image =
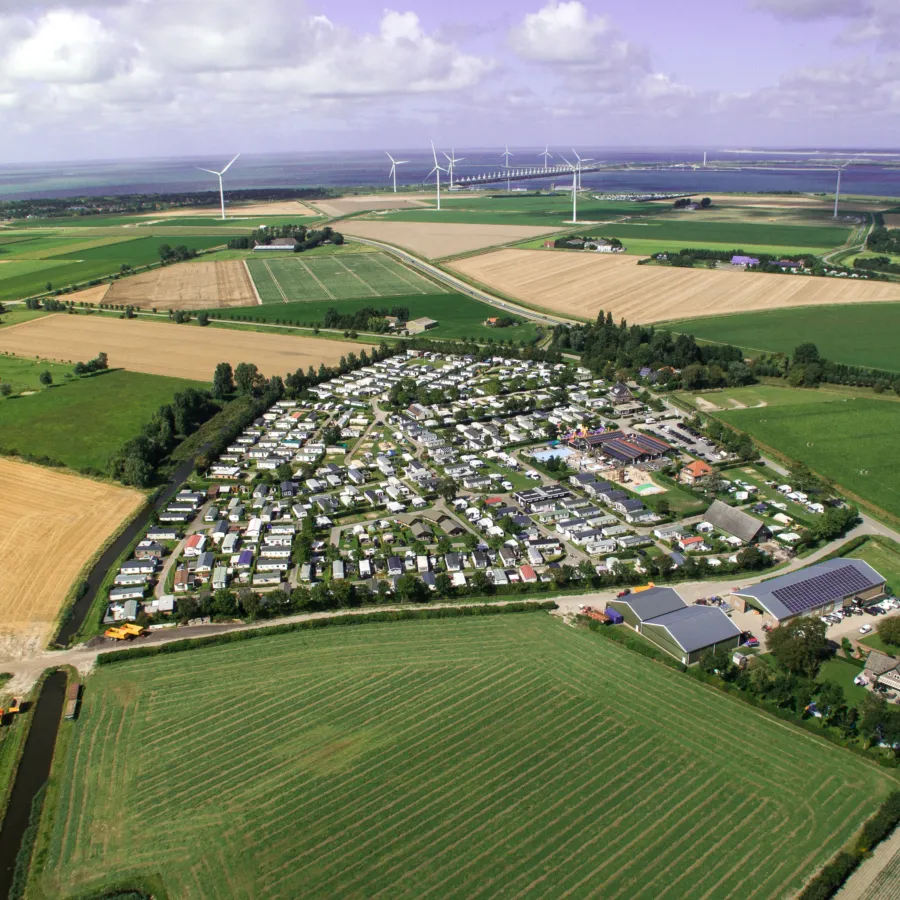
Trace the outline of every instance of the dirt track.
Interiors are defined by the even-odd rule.
[[[630,322],[645,323],[707,315],[813,305],[900,301],[900,285],[883,282],[864,282],[830,278],[748,273],[741,270],[707,270],[638,265],[635,255],[507,249],[455,262],[449,267],[528,304],[559,313],[594,319],[599,310],[611,311],[616,319],[624,317]]]
[[[241,362],[254,362],[265,375],[282,375],[302,367],[336,364],[342,355],[366,349],[363,345],[340,341],[212,327],[180,326],[164,322],[132,321],[97,315],[72,315],[54,314],[0,330],[0,349],[25,357],[38,356],[65,361],[82,361],[94,358],[101,350],[108,353],[110,367],[210,382],[217,362],[228,361],[234,366]]]
[[[135,513],[145,502],[140,492],[0,457],[0,635],[0,657],[13,658],[23,653],[30,654],[46,646],[55,619],[72,583],[90,557],[118,527],[121,522]]]
[[[524,241],[556,230],[538,226],[519,226],[484,224],[480,225],[438,222],[403,222],[360,220],[352,220],[341,224],[340,231],[346,234],[382,241],[402,247],[429,259],[439,258],[516,241]]]
[[[246,268],[242,260],[225,261],[198,261],[159,268],[111,283],[103,302],[114,305],[131,305],[138,308],[166,310],[173,309],[192,310],[254,305],[258,303]]]

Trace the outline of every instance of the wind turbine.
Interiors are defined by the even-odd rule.
[[[834,213],[833,218],[838,219],[838,212],[840,192],[840,187],[842,171],[861,156],[857,155],[840,166],[837,167],[837,181],[835,195]]]
[[[538,155],[544,158],[544,168],[546,169],[548,165],[548,159],[554,155],[549,152],[549,148],[545,144],[545,151]]]
[[[577,183],[578,168],[560,154],[561,157],[566,164],[572,171],[573,176],[572,189],[573,214],[572,222],[573,224],[577,223],[577,197],[578,181]]]
[[[581,177],[581,168],[583,163],[592,161],[592,158],[581,158],[577,152],[573,147],[572,151],[578,161],[577,167],[578,173],[578,187],[580,190],[582,186]]]
[[[443,155],[448,159],[449,186],[452,191],[453,186],[453,176],[456,163],[464,160],[465,158],[459,158],[455,157],[455,150],[451,148],[451,156],[443,152]]]
[[[505,151],[501,155],[504,159],[504,166],[507,170],[507,190],[509,193],[511,189],[510,186],[509,161],[509,157],[514,155],[509,150],[507,145],[505,145]]]
[[[396,176],[396,168],[398,165],[405,164],[408,162],[403,160],[397,161],[386,151],[385,151],[392,164],[390,169],[389,176],[393,181],[393,192],[397,193]]]
[[[200,167],[198,169],[205,172],[216,175],[219,180],[221,210],[221,219],[226,220],[223,181],[222,177],[241,154],[239,153],[220,171],[211,170]]]
[[[448,172],[449,170],[441,167],[438,162],[434,146],[433,141],[431,143],[434,161],[434,167],[429,174],[429,178],[432,174],[436,174],[436,188],[437,208],[438,212],[441,208],[440,203],[440,173],[443,171]]]

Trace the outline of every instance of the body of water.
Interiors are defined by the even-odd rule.
[[[621,170],[583,175],[584,187],[597,191],[728,192],[790,191],[833,192],[836,179],[835,168],[812,168],[811,160],[827,161],[848,158],[858,151],[810,154],[709,152],[708,161],[743,165],[741,169],[670,168],[674,164],[700,165],[704,156],[701,150],[612,150],[577,147],[582,156],[616,165],[635,164],[661,166],[647,170]],[[220,158],[208,157],[0,165],[0,199],[13,199],[215,190],[216,178],[198,170],[198,165],[215,170],[225,165],[233,154],[225,151]],[[369,151],[322,153],[290,153],[241,156],[225,177],[226,189],[370,186],[388,186],[390,163],[383,151]],[[842,193],[900,197],[900,155],[863,159],[843,171]],[[433,165],[431,150],[391,151],[395,158],[409,161],[397,168],[399,186],[422,185]],[[466,157],[455,169],[460,176],[499,170],[502,164],[500,150],[456,148],[457,157]],[[514,148],[510,166],[541,165],[540,148]],[[553,179],[562,186],[570,181],[564,174],[551,179],[521,183],[530,189],[549,186]],[[572,152],[564,147],[560,152],[572,160]],[[562,163],[558,151],[550,163]]]

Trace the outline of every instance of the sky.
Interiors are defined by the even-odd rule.
[[[15,162],[272,152],[428,147],[428,141],[459,147],[569,145],[598,147],[807,148],[900,148],[900,22],[896,0],[622,0],[458,0],[445,4],[415,0],[318,2],[307,0],[0,0],[0,162]]]

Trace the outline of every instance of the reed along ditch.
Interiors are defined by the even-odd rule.
[[[52,673],[44,682],[34,707],[26,713],[32,719],[0,832],[0,898],[8,898],[13,882],[17,858],[25,834],[28,829],[34,798],[48,781],[64,703],[67,681],[67,673],[58,670]]]
[[[171,475],[169,483],[153,503],[146,506],[101,555],[84,580],[86,589],[73,605],[69,615],[58,632],[55,643],[65,648],[80,629],[92,606],[99,590],[110,568],[142,530],[146,529],[150,523],[154,514],[163,508],[179,490],[192,471],[196,458],[210,448],[208,444],[200,448],[195,456],[181,464]]]

